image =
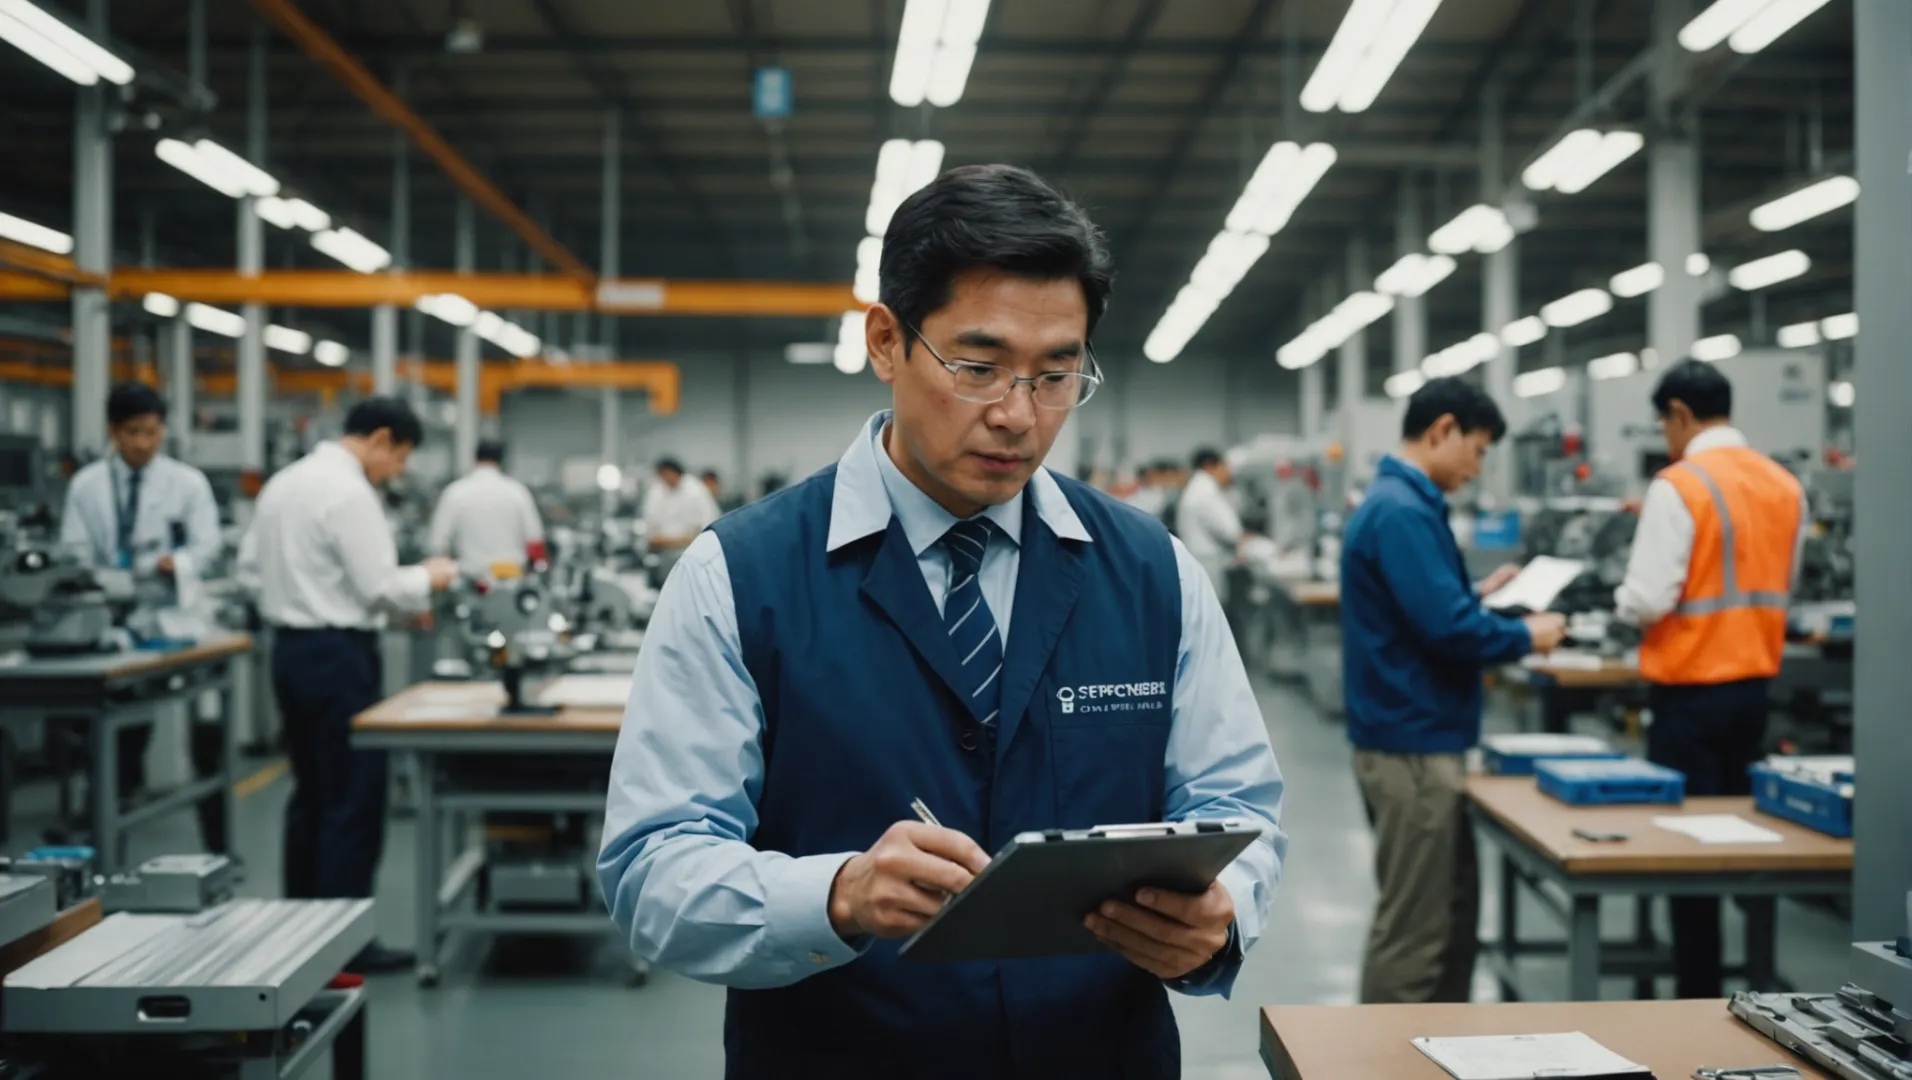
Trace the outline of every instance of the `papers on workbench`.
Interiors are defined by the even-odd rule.
[[[1687,835],[1705,845],[1780,843],[1785,839],[1782,835],[1734,814],[1658,815],[1652,819],[1654,826]]]
[[[1605,660],[1599,653],[1580,649],[1562,648],[1546,653],[1531,653],[1521,659],[1521,664],[1526,667],[1537,669],[1600,671],[1605,665]]]
[[[1501,1036],[1416,1038],[1413,1045],[1457,1080],[1534,1080],[1544,1078],[1650,1077],[1649,1069],[1612,1052],[1582,1032]]]
[[[1512,581],[1482,600],[1486,607],[1497,610],[1520,608],[1532,612],[1541,612],[1549,609],[1562,591],[1584,572],[1587,566],[1584,561],[1538,556],[1529,562]]]
[[[538,695],[538,703],[546,707],[592,709],[622,709],[628,701],[633,680],[629,674],[582,674],[574,673],[560,676],[547,685]]]

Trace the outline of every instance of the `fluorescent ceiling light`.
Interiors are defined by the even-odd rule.
[[[261,197],[278,195],[280,183],[267,172],[211,139],[202,138],[195,141],[193,148],[202,163],[214,170],[232,178],[245,194]]]
[[[1678,33],[1678,41],[1687,50],[1695,52],[1708,51],[1723,42],[1772,0],[1716,0],[1711,5],[1687,23]]]
[[[73,251],[73,241],[70,235],[0,211],[0,237],[56,254],[67,255]]]
[[[246,188],[237,177],[222,172],[201,158],[194,146],[173,138],[163,138],[156,144],[155,153],[159,159],[227,196],[236,199],[247,194]]]
[[[1563,388],[1566,382],[1566,371],[1560,367],[1550,367],[1517,374],[1512,381],[1512,390],[1517,397],[1528,398],[1552,394]]]
[[[1476,204],[1464,210],[1428,237],[1428,246],[1435,252],[1447,255],[1457,255],[1471,250],[1482,254],[1490,254],[1503,248],[1513,239],[1514,232],[1505,214],[1499,208],[1482,204]]]
[[[838,340],[833,351],[833,363],[837,370],[845,374],[855,374],[863,370],[867,363],[867,347],[865,335],[865,313],[858,311],[844,312],[840,320]]]
[[[1214,237],[1203,257],[1191,273],[1191,281],[1220,298],[1227,296],[1268,248],[1270,243],[1268,236],[1224,231]]]
[[[1711,268],[1711,261],[1709,256],[1704,253],[1693,253],[1686,257],[1685,268],[1689,276],[1698,277],[1707,274]]]
[[[810,365],[831,363],[836,345],[828,342],[799,342],[787,344],[785,351],[786,361],[793,364]]]
[[[246,330],[246,320],[241,315],[199,303],[188,303],[185,308],[186,318],[191,325],[198,329],[230,338],[239,338]]]
[[[900,28],[890,87],[891,99],[904,107],[915,107],[925,102],[942,108],[957,103],[963,94],[989,8],[989,0],[908,0]]]
[[[1458,376],[1498,355],[1502,344],[1495,334],[1483,332],[1423,359],[1419,370],[1429,378],[1436,378]]]
[[[140,306],[146,309],[147,314],[156,315],[163,319],[169,319],[179,313],[179,302],[162,292],[148,292],[144,300],[140,301]]]
[[[479,309],[471,302],[458,294],[429,294],[419,298],[414,305],[416,309],[454,326],[463,328],[473,326],[479,315]]]
[[[615,492],[622,486],[623,478],[620,467],[611,463],[600,464],[596,472],[596,483],[602,492]]]
[[[1860,329],[1857,313],[1845,313],[1824,318],[1820,323],[1820,328],[1826,340],[1843,340],[1855,337]]]
[[[936,54],[925,95],[929,104],[939,107],[946,107],[956,104],[961,98],[977,51],[975,46],[944,45]]]
[[[349,361],[350,353],[346,346],[335,341],[321,340],[314,345],[312,353],[315,360],[328,367],[342,367]]]
[[[1743,54],[1757,53],[1826,4],[1828,0],[1774,0],[1732,34],[1728,42],[1733,51]]]
[[[1587,288],[1568,295],[1543,306],[1540,312],[1542,318],[1548,325],[1559,328],[1575,326],[1610,312],[1613,307],[1613,297],[1604,290],[1597,288]]]
[[[1311,112],[1325,112],[1337,107],[1347,112],[1361,112],[1371,105],[1439,7],[1441,0],[1355,0],[1302,91],[1299,102]]]
[[[1665,275],[1664,268],[1656,262],[1648,262],[1614,275],[1609,279],[1609,288],[1614,295],[1621,298],[1632,298],[1649,293],[1657,289],[1664,283]]]
[[[1814,320],[1780,327],[1776,334],[1777,343],[1784,348],[1807,348],[1818,344],[1822,341],[1819,323]]]
[[[1413,298],[1424,295],[1434,286],[1452,274],[1458,265],[1453,258],[1443,254],[1430,255],[1411,253],[1401,257],[1375,280],[1374,286],[1377,291],[1391,295]]]
[[[880,237],[866,236],[857,246],[857,264],[853,291],[856,299],[864,303],[874,303],[878,300],[880,289],[880,260],[883,241]]]
[[[264,342],[269,348],[303,356],[311,350],[313,340],[309,334],[295,329],[271,323],[264,329],[263,336]]]
[[[350,228],[322,230],[312,235],[312,244],[314,248],[360,273],[371,273],[390,267],[392,257],[385,249]]]
[[[1793,249],[1736,266],[1727,274],[1730,284],[1744,291],[1753,291],[1801,276],[1811,269],[1811,260],[1802,250]]]
[[[1830,403],[1836,407],[1849,408],[1853,406],[1856,400],[1856,390],[1853,383],[1849,381],[1839,381],[1831,384],[1828,388],[1828,396]]]
[[[865,222],[867,235],[882,237],[895,211],[906,198],[935,178],[939,171],[944,154],[944,147],[941,141],[894,139],[885,142],[880,149]]]
[[[69,24],[26,0],[0,0],[0,37],[12,42],[32,56],[80,85],[94,85],[100,79],[124,86],[135,77],[134,69],[121,58]]]
[[[1362,291],[1353,294],[1343,300],[1330,312],[1314,322],[1293,340],[1277,350],[1277,362],[1282,368],[1294,370],[1309,366],[1394,309],[1395,297],[1372,291]]]
[[[1293,213],[1337,159],[1337,153],[1331,144],[1315,143],[1304,147],[1291,141],[1280,141],[1269,148],[1225,220],[1225,229],[1234,232],[1272,236],[1286,226]]]
[[[1640,370],[1640,358],[1630,352],[1619,352],[1590,360],[1587,365],[1588,375],[1595,380],[1607,380],[1631,376]]]
[[[1397,373],[1388,377],[1384,383],[1384,391],[1389,398],[1398,399],[1409,397],[1426,383],[1426,378],[1418,371],[1410,370]]]
[[[297,220],[290,207],[289,201],[275,196],[270,196],[256,200],[253,208],[260,218],[284,230],[289,230],[297,227]]]
[[[1855,202],[1860,195],[1860,186],[1853,177],[1836,174],[1755,208],[1749,213],[1750,223],[1757,229],[1767,232],[1781,231]]]
[[[1713,363],[1736,356],[1742,351],[1742,343],[1736,335],[1729,333],[1700,339],[1693,344],[1691,351],[1692,357],[1703,362]]]
[[[1510,347],[1518,348],[1533,344],[1543,339],[1548,331],[1547,323],[1540,317],[1531,315],[1510,323],[1502,329],[1499,336],[1502,343]]]
[[[1621,130],[1603,132],[1595,129],[1578,129],[1563,137],[1532,163],[1522,174],[1522,183],[1534,190],[1557,190],[1564,194],[1577,194],[1642,149],[1645,140],[1637,131]]]

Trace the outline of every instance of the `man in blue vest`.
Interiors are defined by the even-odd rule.
[[[728,1077],[1178,1077],[1180,1042],[1165,991],[1225,995],[1264,924],[1286,844],[1278,824],[1282,783],[1250,685],[1207,576],[1157,521],[1041,466],[1064,422],[1100,381],[1088,340],[1106,305],[1112,273],[1101,235],[1083,213],[1032,173],[1004,165],[953,169],[903,202],[888,227],[865,340],[874,372],[893,389],[893,408],[870,419],[834,467],[720,520],[691,544],[662,592],[642,650],[613,768],[599,870],[605,897],[634,951],[660,966],[731,987],[725,1029]],[[1200,896],[1146,890],[1085,918],[1108,952],[1075,957],[933,965],[904,963],[897,948],[1020,831],[1199,817],[1248,819],[1264,834]],[[920,797],[944,827],[911,820]]]

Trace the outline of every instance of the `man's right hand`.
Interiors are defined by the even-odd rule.
[[[442,556],[435,556],[427,559],[421,564],[429,575],[432,590],[445,590],[458,578],[458,568],[456,562],[448,557]]]
[[[1544,612],[1525,616],[1523,620],[1533,641],[1532,651],[1538,653],[1547,653],[1558,647],[1565,638],[1567,630],[1567,621],[1564,615],[1552,612]]]
[[[846,941],[865,935],[888,939],[904,937],[916,932],[940,909],[947,896],[959,892],[988,865],[989,858],[971,838],[959,831],[904,820],[891,826],[870,850],[852,857],[838,870],[827,904],[832,927]]]

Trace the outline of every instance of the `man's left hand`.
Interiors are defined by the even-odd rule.
[[[172,554],[160,554],[155,563],[155,569],[162,574],[171,574],[175,572],[175,564]]]
[[[1165,980],[1179,979],[1204,966],[1225,947],[1236,915],[1231,896],[1217,880],[1202,894],[1188,895],[1157,888],[1140,889],[1133,904],[1110,900],[1084,919],[1086,928],[1105,944],[1148,973]]]
[[[1504,587],[1513,581],[1521,571],[1521,567],[1517,564],[1503,564],[1496,569],[1481,582],[1479,590],[1481,596],[1488,596]]]

